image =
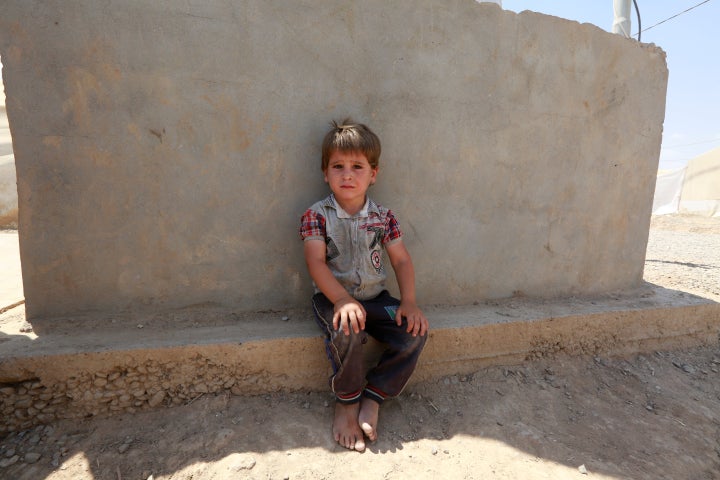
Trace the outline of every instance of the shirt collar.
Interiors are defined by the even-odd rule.
[[[336,210],[337,217],[340,218],[368,217],[368,211],[377,213],[378,209],[374,201],[373,201],[367,196],[363,208],[354,215],[348,214],[337,202],[333,194],[330,195],[333,205]]]

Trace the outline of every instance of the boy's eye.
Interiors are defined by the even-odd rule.
[[[342,165],[338,164],[335,164],[334,166],[333,164],[331,168],[338,169],[342,169]]]
[[[355,164],[353,167],[358,170],[364,168],[364,165],[360,164]]]

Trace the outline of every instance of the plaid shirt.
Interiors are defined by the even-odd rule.
[[[326,244],[326,256],[328,266],[335,277],[354,298],[364,300],[374,298],[385,289],[386,274],[383,263],[383,247],[401,240],[402,234],[398,223],[391,211],[377,204],[368,198],[362,210],[353,216],[346,213],[336,202],[334,196],[330,196],[316,203],[305,212],[301,219],[300,236],[304,241],[321,240]],[[316,294],[319,290],[315,286]]]

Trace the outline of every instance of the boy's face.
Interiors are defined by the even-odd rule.
[[[371,167],[365,155],[359,152],[334,151],[330,156],[327,168],[324,172],[324,177],[340,206],[347,211],[346,207],[356,207],[361,208],[365,201],[365,196],[369,186],[375,183],[378,169]]]

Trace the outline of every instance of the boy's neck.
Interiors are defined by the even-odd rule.
[[[356,205],[354,202],[347,204],[344,202],[339,201],[337,197],[334,197],[337,204],[340,208],[349,215],[352,216],[356,215],[357,213],[361,211],[367,202],[367,194],[365,196],[360,203]]]

